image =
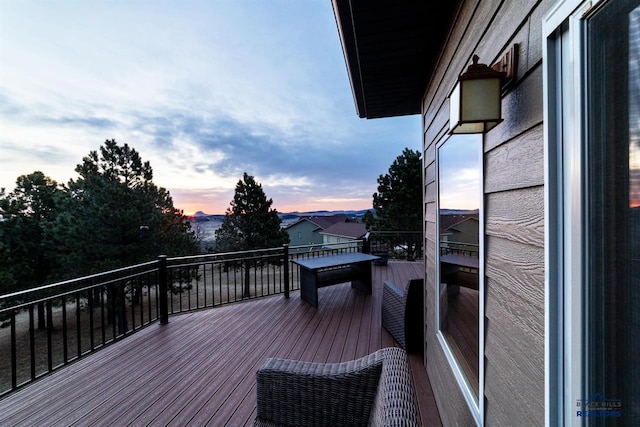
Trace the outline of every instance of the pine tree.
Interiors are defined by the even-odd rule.
[[[57,201],[62,191],[56,182],[38,170],[30,174],[17,177],[15,188],[10,194],[0,194],[0,210],[3,216],[3,220],[0,227],[2,238],[2,250],[4,254],[0,263],[0,268],[12,284],[11,289],[3,289],[4,293],[17,291],[43,285],[48,277],[50,270],[50,260],[47,255],[47,249],[45,245],[45,233],[52,219],[58,212],[58,205]]]
[[[15,190],[5,196],[4,188],[0,195],[0,210],[4,218],[0,225],[0,294],[6,294],[44,285],[49,277],[52,267],[52,250],[47,247],[45,235],[53,218],[58,212],[63,192],[56,182],[39,171],[17,177]],[[39,303],[37,328],[42,329],[46,328],[44,303]]]
[[[254,177],[249,175],[245,172],[242,179],[236,184],[234,197],[225,214],[225,218],[222,225],[216,232],[216,248],[217,252],[242,251],[277,247],[289,242],[288,233],[281,228],[281,221],[276,210],[271,208],[273,201],[267,198],[260,184],[255,181]],[[244,263],[245,273],[245,280],[243,296],[248,297],[250,292],[250,270],[253,262],[248,260]]]
[[[161,254],[172,255],[187,255],[197,253],[198,247],[189,223],[184,220],[183,212],[173,206],[173,201],[168,191],[152,182],[153,172],[149,162],[143,162],[137,151],[126,144],[120,145],[114,140],[106,140],[99,153],[92,150],[76,168],[79,178],[69,181],[67,188],[70,197],[65,208],[57,217],[51,232],[51,239],[60,249],[59,264],[66,276],[75,277],[121,267],[153,259]]]
[[[421,171],[422,165],[420,152],[405,148],[400,156],[396,158],[385,175],[380,175],[378,179],[378,192],[373,194],[373,206],[378,216],[373,222],[373,229],[381,231],[422,231],[422,212],[423,208],[422,193],[422,175]],[[413,256],[416,243],[411,238],[401,243],[407,246],[408,257]]]

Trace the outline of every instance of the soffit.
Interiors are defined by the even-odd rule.
[[[333,7],[358,115],[363,118],[377,118],[421,113],[421,100],[448,34],[450,23],[458,7],[458,1],[397,0],[393,1],[367,0],[333,0]]]

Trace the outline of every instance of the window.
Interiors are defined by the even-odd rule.
[[[547,336],[547,423],[605,425],[640,425],[640,308],[640,2],[636,0],[585,2],[561,1],[544,21],[545,45],[545,116],[548,159],[547,186]]]
[[[436,314],[439,327],[438,336],[466,399],[477,420],[481,419],[481,387],[483,352],[483,329],[479,320],[484,318],[482,297],[483,293],[482,244],[483,227],[482,164],[482,137],[478,135],[455,135],[445,139],[437,148],[436,165],[437,169],[438,213],[437,221],[438,237],[437,260],[439,283]]]

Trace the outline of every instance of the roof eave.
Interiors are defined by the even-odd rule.
[[[331,0],[358,117],[369,119],[417,114],[421,113],[421,103],[424,92],[437,63],[452,20],[458,8],[458,1],[427,2],[423,0],[399,0],[393,3],[377,0]]]

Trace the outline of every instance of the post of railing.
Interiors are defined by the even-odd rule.
[[[160,324],[164,325],[168,324],[168,285],[167,262],[167,255],[159,255],[158,258],[158,270],[159,292],[159,314]]]
[[[284,294],[285,298],[289,298],[290,287],[289,274],[289,245],[284,243],[283,248],[283,258],[284,266],[283,264],[284,280]]]
[[[363,243],[362,252],[366,254],[372,253],[371,252],[371,240],[370,242],[371,237],[370,232],[367,232],[363,239]]]

